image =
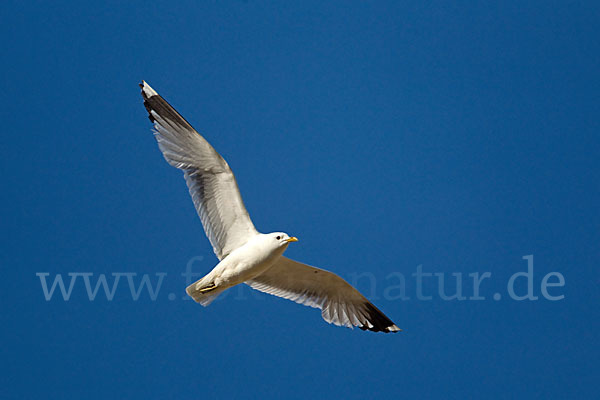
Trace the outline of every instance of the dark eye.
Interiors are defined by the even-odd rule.
[[[276,239],[279,240],[281,239],[281,236],[277,236]]]

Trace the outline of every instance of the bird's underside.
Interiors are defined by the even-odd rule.
[[[228,164],[200,134],[171,106],[146,83],[142,81],[141,88],[145,107],[154,126],[154,134],[164,158],[171,165],[182,170],[192,199],[205,231],[220,262],[213,271],[186,290],[199,304],[208,305],[225,288],[208,279],[220,264],[222,269],[228,267],[229,255],[259,237],[269,246],[273,245],[269,240],[270,235],[275,239],[275,234],[260,234],[255,228],[244,205],[234,176]],[[332,324],[379,332],[396,332],[400,330],[397,326],[350,284],[334,273],[307,265],[278,255],[270,268],[244,282],[254,289],[297,302],[304,305],[321,309],[323,319]]]

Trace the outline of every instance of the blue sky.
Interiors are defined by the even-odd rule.
[[[5,139],[0,149],[3,172],[2,203],[2,388],[9,398],[237,398],[254,396],[299,398],[589,398],[598,393],[600,184],[598,3],[594,2],[482,2],[461,6],[443,2],[271,2],[245,1],[116,2],[5,2],[0,16],[2,112]],[[198,129],[230,163],[255,226],[263,232],[283,230],[301,239],[285,253],[292,258],[335,271],[370,297],[404,331],[391,336],[328,326],[316,311],[242,287],[206,308],[184,299],[185,280],[181,275],[189,262],[195,273],[207,272],[217,262],[190,200],[181,173],[167,165],[155,144],[136,84],[144,78]],[[460,272],[467,297],[473,294],[469,273],[492,274],[480,286],[481,300],[446,301],[439,296],[437,276],[425,278],[421,290],[433,299],[419,300],[414,276],[419,265],[424,272],[442,274],[448,294],[453,291],[454,275]],[[527,271],[527,255],[533,255],[533,301],[510,299],[506,285],[513,274]],[[92,302],[84,288],[84,273],[94,285],[100,275],[122,274],[111,302],[100,292]],[[56,292],[47,302],[38,273],[45,273],[50,285],[59,273],[68,285],[70,273],[79,273],[67,302]],[[127,279],[137,284],[144,275],[161,286],[153,301],[146,289],[133,301]],[[564,277],[564,285],[547,289],[562,300],[550,301],[541,294],[542,279],[553,271]],[[401,273],[407,300],[393,294]],[[526,277],[516,279],[515,293],[526,293]]]

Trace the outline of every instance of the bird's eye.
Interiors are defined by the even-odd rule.
[[[276,239],[279,240],[281,239],[281,236],[277,236]]]

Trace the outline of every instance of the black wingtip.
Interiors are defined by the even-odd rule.
[[[148,95],[144,89],[145,89],[146,82],[143,79],[142,82],[138,84],[141,90],[141,94],[144,100],[143,103],[148,114],[148,119],[153,123],[156,121],[151,112],[152,111],[152,107],[149,100],[152,96],[148,96]]]
[[[146,98],[143,103],[148,114],[148,119],[153,123],[155,122],[155,118],[153,117],[151,112],[152,108],[150,104]]]
[[[358,327],[362,330],[367,330],[375,332],[395,333],[401,330],[386,316],[376,307],[370,303],[365,304],[368,320],[372,326],[370,327],[366,325]]]
[[[142,81],[139,85],[141,89],[141,93],[144,101],[144,105],[148,113],[149,120],[153,123],[157,122],[155,116],[158,116],[162,120],[168,121],[171,126],[174,124],[185,129],[193,130],[192,126],[162,97],[145,81]]]

